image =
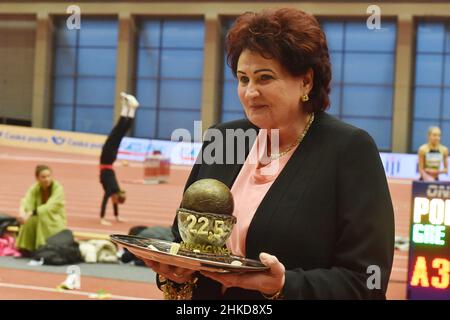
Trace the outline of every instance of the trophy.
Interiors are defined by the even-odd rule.
[[[184,193],[181,205],[177,210],[177,221],[179,233],[182,241],[180,243],[151,238],[147,238],[125,235],[111,235],[111,239],[115,242],[126,247],[131,253],[140,258],[159,262],[165,264],[195,270],[202,270],[214,272],[247,272],[268,270],[266,266],[259,261],[233,255],[225,245],[230,236],[237,219],[233,215],[234,205],[232,193],[226,185],[215,179],[202,179],[193,183]]]
[[[220,181],[213,179],[202,179],[195,182],[185,191],[180,208],[177,211],[178,228],[182,241],[179,248],[186,254],[192,253],[195,257],[195,254],[230,255],[229,250],[224,246],[229,237],[236,222],[236,217],[232,215],[234,208],[234,204],[233,197],[228,187]]]

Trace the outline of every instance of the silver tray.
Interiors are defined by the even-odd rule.
[[[231,255],[229,256],[179,251],[176,255],[169,252],[173,242],[150,238],[144,238],[135,236],[114,234],[110,236],[112,241],[125,247],[136,256],[144,260],[150,260],[174,266],[198,271],[202,270],[206,271],[222,273],[239,272],[247,272],[264,271],[269,269],[259,261],[238,256]],[[241,265],[231,264],[235,261],[239,261]],[[150,244],[155,248],[149,248]]]

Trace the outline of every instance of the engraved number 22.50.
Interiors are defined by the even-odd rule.
[[[188,215],[187,220],[189,223],[188,228],[189,232],[193,234],[204,235],[208,235],[208,231],[206,230],[209,225],[210,222],[208,218],[204,217],[199,218],[198,223],[202,225],[198,229],[194,229],[197,222],[197,218],[193,215]],[[217,237],[221,237],[224,233],[224,231],[222,227],[225,221],[221,220],[214,220],[214,235]]]

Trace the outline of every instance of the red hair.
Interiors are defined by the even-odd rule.
[[[331,64],[325,35],[316,19],[311,15],[293,8],[274,9],[267,9],[257,13],[248,12],[238,17],[228,33],[226,39],[227,62],[236,78],[238,60],[244,49],[261,54],[264,58],[277,60],[292,76],[299,76],[305,74],[311,67],[314,73],[313,87],[309,95],[311,100],[303,103],[305,112],[313,112],[326,110],[330,103],[329,99],[331,76]]]

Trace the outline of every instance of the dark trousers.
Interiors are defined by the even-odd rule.
[[[102,149],[100,160],[100,164],[113,164],[117,157],[118,152],[120,144],[122,139],[125,135],[127,131],[131,128],[133,122],[133,118],[129,118],[121,116],[118,122],[112,130],[107,139]]]
[[[103,220],[104,216],[105,216],[107,203],[110,196],[105,191],[105,194],[104,194],[101,206],[101,212],[100,216]],[[115,203],[113,203],[113,207],[114,215],[117,219],[118,216],[118,205]]]

